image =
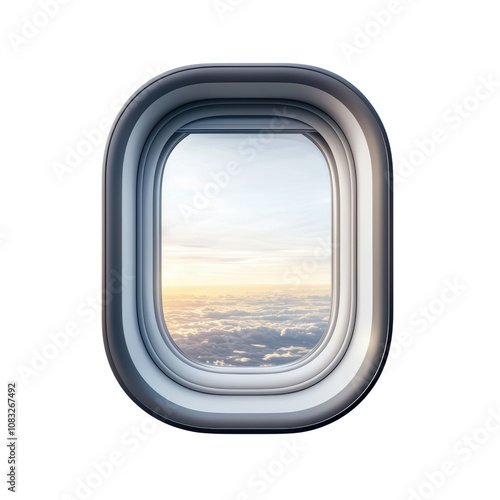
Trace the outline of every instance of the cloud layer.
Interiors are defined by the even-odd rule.
[[[220,366],[274,366],[293,362],[304,356],[317,345],[325,331],[330,313],[331,296],[329,287],[314,286],[301,288],[269,286],[215,287],[175,287],[164,290],[163,305],[166,324],[174,341],[184,353],[200,362]]]

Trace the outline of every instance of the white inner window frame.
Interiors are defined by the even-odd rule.
[[[151,142],[143,151],[138,181],[143,201],[153,199],[153,210],[139,207],[139,239],[143,244],[138,263],[144,285],[139,298],[142,302],[143,340],[151,356],[166,375],[189,388],[214,394],[282,394],[310,387],[334,369],[344,354],[350,341],[354,319],[356,266],[355,257],[355,187],[356,179],[347,142],[334,122],[312,112],[302,105],[280,100],[274,100],[269,103],[254,101],[235,103],[219,102],[187,107],[174,116],[166,118],[155,129]],[[325,158],[330,171],[333,216],[332,233],[332,306],[330,320],[322,340],[310,353],[294,363],[269,367],[225,367],[201,364],[185,355],[170,337],[163,317],[161,301],[161,176],[169,155],[180,141],[189,133],[202,133],[208,131],[217,132],[303,133],[319,147]],[[154,245],[154,256],[151,260],[151,241]]]

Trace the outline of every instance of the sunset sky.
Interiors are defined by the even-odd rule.
[[[271,140],[258,141],[256,134],[190,134],[174,149],[167,161],[164,172],[162,192],[162,272],[163,286],[196,285],[284,284],[283,276],[311,255],[320,242],[331,244],[331,193],[328,167],[322,153],[311,141],[301,134],[275,134]],[[331,281],[330,259],[325,254],[315,270],[307,277],[307,283],[328,285]]]

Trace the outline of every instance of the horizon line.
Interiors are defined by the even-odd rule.
[[[306,286],[322,286],[329,287],[332,285],[329,283],[314,283],[297,285],[295,284],[288,284],[266,283],[245,283],[235,284],[231,283],[227,284],[223,284],[219,283],[215,284],[211,283],[201,284],[166,284],[162,283],[162,288],[185,287],[191,287],[214,286],[272,286],[291,287],[298,288]]]

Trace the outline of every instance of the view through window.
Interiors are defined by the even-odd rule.
[[[193,133],[184,138],[173,150],[165,165],[162,184],[162,299],[165,322],[172,340],[188,356],[204,364],[236,367],[281,365],[301,359],[316,346],[324,334],[330,316],[332,297],[332,200],[330,176],[326,160],[318,147],[304,135],[297,133],[259,135],[242,133]]]

